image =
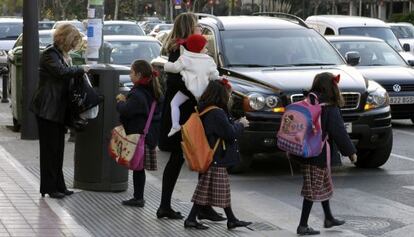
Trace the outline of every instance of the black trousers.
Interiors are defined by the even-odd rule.
[[[162,192],[160,208],[166,209],[167,210],[171,209],[171,202],[172,194],[183,164],[184,163],[184,159],[182,151],[175,151],[171,153],[169,160],[164,170],[162,184]]]
[[[40,157],[40,192],[43,193],[64,192],[67,189],[64,181],[63,170],[62,172],[64,154],[65,134],[65,126],[61,124],[48,120],[38,117],[37,118],[39,133]]]
[[[144,169],[140,171],[133,171],[133,178],[134,194],[133,194],[135,199],[142,200],[144,199],[144,193],[146,178],[145,169]]]

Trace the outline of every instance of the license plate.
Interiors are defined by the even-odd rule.
[[[399,97],[390,97],[390,104],[414,104],[414,96],[401,96]]]
[[[344,123],[347,133],[352,133],[352,123],[348,122],[350,123]]]

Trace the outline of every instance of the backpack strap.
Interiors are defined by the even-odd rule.
[[[214,109],[219,109],[219,107],[215,106],[208,106],[208,107],[204,109],[201,113],[199,112],[197,107],[195,107],[195,111],[200,114],[198,115],[201,116]]]

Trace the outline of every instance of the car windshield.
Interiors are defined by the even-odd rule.
[[[344,28],[340,28],[339,30],[339,34],[342,35],[352,35],[367,36],[372,37],[379,38],[383,40],[393,47],[396,50],[400,52],[403,51],[403,50],[398,40],[390,28],[384,27],[348,27]]]
[[[39,34],[39,46],[47,46],[53,43],[53,39],[52,34]]]
[[[337,41],[332,43],[344,57],[347,52],[354,51],[359,52],[360,58],[360,62],[357,66],[389,66],[393,65],[404,66],[408,66],[405,62],[397,52],[385,42],[355,41]]]
[[[104,25],[103,28],[103,34],[106,35],[139,35],[137,36],[145,35],[145,34],[141,28],[137,25],[130,25],[124,24],[120,24],[118,25]]]
[[[108,41],[111,45],[112,49],[111,59],[111,63],[130,66],[132,62],[137,59],[142,59],[151,62],[151,60],[159,56],[161,47],[159,43],[152,41],[153,42],[145,41]]]
[[[228,66],[266,67],[310,66],[315,65],[331,65],[346,64],[343,60],[331,45],[321,36],[313,30],[309,29],[279,29],[277,30],[254,30],[232,31],[226,31],[222,32],[222,36],[224,44],[224,53]]]
[[[23,24],[21,23],[0,23],[0,40],[16,40],[18,37],[22,32],[23,28]]]
[[[393,31],[397,38],[401,39],[405,39],[414,38],[414,26],[410,25],[395,25],[391,26],[392,31]]]
[[[160,25],[159,28],[160,31],[164,30],[168,30],[172,29],[173,25],[172,24],[170,25]]]

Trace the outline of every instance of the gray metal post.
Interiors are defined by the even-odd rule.
[[[101,50],[103,43],[103,36],[102,29],[103,25],[104,9],[104,0],[89,0],[88,5],[88,26],[87,33],[88,39],[87,58],[87,62],[91,64],[95,64],[103,60],[102,56],[100,56],[99,51]]]
[[[1,103],[7,103],[9,102],[8,97],[7,89],[8,85],[9,74],[6,72],[2,74],[2,96]]]
[[[29,107],[38,82],[39,47],[38,24],[38,10],[32,10],[38,8],[38,0],[24,0],[23,9],[23,17],[24,21],[23,32],[24,36],[23,41],[23,91],[23,109],[21,125],[21,139],[38,139],[38,134],[37,125],[35,115],[29,111]]]

